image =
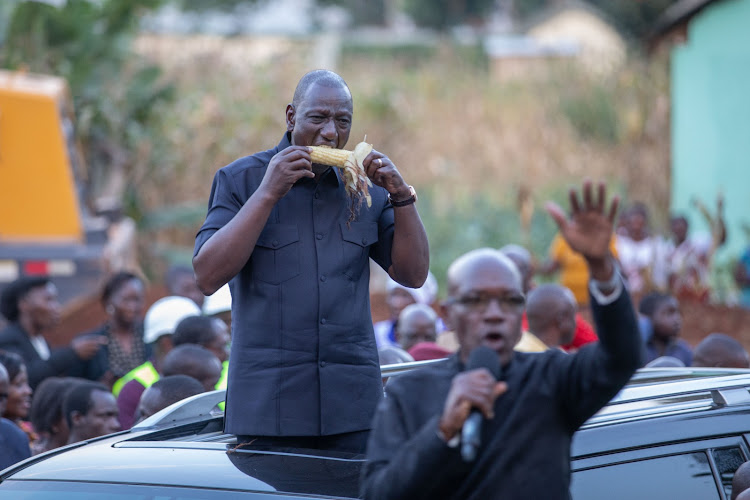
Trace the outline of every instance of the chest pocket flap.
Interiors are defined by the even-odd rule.
[[[299,235],[297,226],[288,224],[268,224],[261,233],[255,245],[271,249],[279,249],[291,244],[299,241]]]
[[[253,278],[272,284],[278,284],[300,275],[300,250],[298,229],[296,225],[284,224],[268,224],[259,236],[251,258]]]
[[[347,242],[363,247],[367,247],[374,244],[378,241],[378,227],[376,222],[351,222],[348,228],[346,223],[341,223],[342,239]]]

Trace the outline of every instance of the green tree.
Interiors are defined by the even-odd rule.
[[[94,194],[107,183],[112,174],[120,175],[127,181],[135,164],[142,160],[144,148],[152,151],[159,136],[156,126],[159,116],[159,106],[173,95],[172,85],[161,82],[159,68],[132,54],[131,45],[142,14],[159,6],[163,0],[105,0],[94,2],[83,0],[69,0],[60,7],[36,1],[21,2],[14,9],[6,29],[2,65],[7,68],[24,67],[33,72],[62,76],[69,82],[76,116],[76,132],[84,150],[88,166],[90,184],[87,188]]]

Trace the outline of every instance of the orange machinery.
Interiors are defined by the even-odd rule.
[[[74,137],[72,111],[67,83],[59,77],[0,70],[0,289],[20,276],[49,275],[58,287],[63,302],[91,291],[98,286],[102,273],[101,259],[107,239],[106,233],[107,223],[101,218],[91,216],[83,200],[85,167]]]

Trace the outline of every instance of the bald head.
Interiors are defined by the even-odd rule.
[[[484,270],[491,268],[496,269],[508,275],[513,284],[520,290],[522,289],[522,282],[521,275],[517,267],[509,257],[497,250],[490,248],[483,248],[474,250],[462,255],[453,262],[447,271],[448,289],[449,295],[453,295],[462,288],[462,284],[465,284],[468,279],[476,277],[483,274]]]
[[[701,367],[747,368],[750,368],[750,357],[748,353],[738,341],[728,335],[720,333],[711,333],[700,342],[696,347],[694,351],[692,366]]]
[[[500,248],[500,252],[509,258],[516,266],[521,276],[524,293],[527,293],[531,287],[531,281],[533,274],[532,255],[526,248],[516,244],[509,244]]]
[[[422,342],[435,342],[437,337],[437,315],[431,307],[423,304],[413,304],[408,306],[400,313],[397,325],[397,339],[403,349],[407,351],[416,344]]]
[[[304,100],[310,87],[314,85],[319,85],[334,88],[342,87],[350,94],[349,87],[341,76],[329,70],[315,70],[307,73],[300,79],[294,93],[292,104],[296,109]]]
[[[745,492],[750,488],[750,462],[745,462],[737,469],[733,477],[732,484],[731,500],[738,500],[741,498],[740,493]]]
[[[575,323],[576,303],[575,298],[571,291],[565,287],[555,284],[544,284],[531,291],[527,299],[526,310],[529,330],[538,337],[550,347],[554,347],[566,344],[572,341],[575,329]]]
[[[166,356],[163,363],[163,376],[182,375],[186,375],[197,379],[204,387],[206,391],[213,390],[220,377],[222,368],[219,359],[210,351],[200,346],[192,344],[184,344],[172,349]]]

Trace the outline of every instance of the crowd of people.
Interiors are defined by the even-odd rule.
[[[100,293],[101,304],[106,316],[105,323],[91,332],[82,332],[66,346],[51,348],[45,335],[54,335],[61,311],[54,282],[44,277],[21,277],[4,289],[0,299],[0,311],[9,324],[0,334],[0,469],[32,455],[125,429],[182,399],[202,392],[225,388],[229,353],[229,328],[222,317],[231,312],[231,297],[225,290],[213,297],[204,297],[197,287],[192,269],[176,265],[167,272],[166,282],[168,295],[145,310],[146,284],[136,273],[118,271],[107,279]]]
[[[570,440],[579,426],[612,398],[639,366],[750,366],[748,354],[734,338],[715,332],[693,349],[680,339],[680,300],[708,300],[707,265],[726,235],[719,215],[707,246],[689,237],[687,219],[674,217],[670,242],[648,233],[648,214],[642,205],[627,207],[617,223],[618,198],[607,199],[606,186],[584,182],[580,190],[571,190],[569,211],[549,203],[547,210],[559,229],[544,263],[538,263],[526,248],[510,242],[498,249],[476,249],[458,257],[447,271],[448,295],[439,301],[437,281],[429,271],[429,243],[417,210],[417,195],[388,156],[375,150],[356,160],[372,184],[366,198],[352,195],[345,173],[312,160],[310,146],[345,147],[351,129],[354,101],[341,76],[323,69],[303,75],[285,112],[287,129],[276,147],[238,160],[216,172],[205,222],[197,234],[192,267],[174,267],[166,275],[168,294],[145,310],[145,282],[133,271],[110,275],[100,294],[107,320],[98,329],[76,336],[68,346],[51,349],[45,336],[52,334],[61,314],[55,286],[48,278],[21,278],[2,291],[0,310],[9,324],[0,334],[0,440],[4,447],[0,468],[36,453],[128,428],[178,400],[213,389],[226,389],[225,432],[236,435],[238,446],[313,448],[368,455],[361,479],[364,498],[489,498],[521,491],[533,498],[568,498]],[[370,313],[369,260],[389,273],[386,297],[390,318],[373,324]],[[439,358],[447,360],[387,381],[381,379],[380,365]],[[486,443],[471,441],[463,432],[473,413],[484,418]],[[535,284],[535,274],[559,274],[559,283]],[[591,307],[595,329],[580,312]]]

